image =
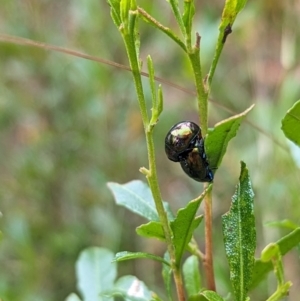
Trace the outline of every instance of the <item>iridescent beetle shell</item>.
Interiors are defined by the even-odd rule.
[[[199,182],[212,182],[214,177],[213,173],[210,168],[206,156],[204,146],[204,141],[202,137],[200,127],[196,124],[190,121],[183,121],[174,125],[167,134],[165,140],[165,150],[167,155],[169,159],[175,162],[179,162],[184,172],[190,177]]]
[[[200,129],[198,125],[192,122],[188,121],[183,121],[174,125],[169,131],[166,136],[165,141],[165,151],[167,155],[170,160],[175,162],[179,162],[181,154],[185,152],[190,149],[192,149],[196,139],[202,138]]]
[[[202,139],[196,142],[195,146],[192,150],[185,154],[180,161],[180,164],[185,173],[190,177],[199,182],[212,182],[213,180],[214,175],[209,166],[204,149],[204,140]]]

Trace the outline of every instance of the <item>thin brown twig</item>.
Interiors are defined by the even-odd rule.
[[[132,71],[130,67],[105,59],[100,58],[96,56],[89,55],[82,52],[77,51],[66,48],[36,41],[20,37],[3,34],[0,34],[0,41],[19,45],[30,46],[40,48],[45,50],[49,50],[67,54],[96,62],[114,67],[131,72]],[[287,147],[280,142],[275,138],[260,127],[249,120],[245,119],[245,122],[270,139],[276,144],[280,147],[286,151],[289,151]],[[155,76],[154,79],[158,82],[165,84],[176,89],[193,96],[196,96],[196,92],[181,86],[162,78]],[[228,112],[232,114],[237,114],[236,112],[228,108],[222,104],[212,99],[209,99],[210,102]],[[141,76],[149,77],[148,72],[141,71]]]
[[[0,34],[0,41],[15,44],[27,46],[31,46],[39,48],[46,50],[50,50],[70,55],[82,58],[100,63],[128,71],[132,72],[131,68],[128,66],[114,62],[113,61],[86,54],[82,52],[73,50],[63,47],[51,45],[46,43],[38,42],[33,40],[20,37],[12,36],[10,35]],[[162,83],[175,88],[184,92],[191,95],[196,95],[196,93],[190,90],[180,86],[165,79],[155,76],[154,79],[158,82]],[[147,72],[141,71],[141,75],[145,77],[149,77],[149,74]]]
[[[207,287],[209,290],[216,291],[216,287],[215,282],[213,266],[213,254],[212,249],[213,251],[212,242],[212,194],[209,190],[205,197],[204,201],[205,223],[205,259],[204,264],[206,276],[207,283]]]
[[[174,272],[174,278],[176,283],[177,283],[176,287],[178,299],[180,301],[185,301],[185,296],[183,282],[181,271],[181,270],[177,268]]]

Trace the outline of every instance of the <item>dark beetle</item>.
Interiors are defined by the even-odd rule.
[[[167,155],[169,159],[175,162],[180,162],[180,157],[183,153],[188,151],[194,148],[195,142],[199,137],[202,138],[200,129],[198,125],[192,122],[188,121],[183,121],[174,125],[169,131],[165,139],[165,150]]]
[[[175,162],[179,162],[182,168],[186,174],[195,180],[199,182],[213,182],[213,173],[211,170],[207,161],[204,146],[204,141],[201,134],[201,130],[199,126],[193,122],[189,121],[183,121],[174,125],[169,131],[166,136],[165,141],[165,151],[167,155],[170,160]]]

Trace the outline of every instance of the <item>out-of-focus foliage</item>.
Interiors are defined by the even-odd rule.
[[[0,247],[0,295],[2,299],[14,301],[39,300],[62,300],[75,289],[74,262],[83,248],[93,245],[109,248],[116,252],[122,250],[143,251],[162,256],[164,251],[163,244],[136,236],[134,228],[140,223],[135,216],[116,206],[105,184],[109,181],[124,182],[143,177],[138,171],[139,167],[147,165],[142,126],[130,73],[83,59],[30,47],[8,44],[0,42],[0,168],[0,210],[3,215],[0,221],[2,236]],[[212,98],[235,113],[241,112],[255,102],[256,106],[246,119],[255,125],[243,123],[239,133],[232,142],[215,179],[214,199],[215,269],[220,293],[230,290],[224,249],[219,247],[221,243],[221,215],[227,211],[238,177],[240,160],[245,161],[251,173],[256,198],[254,203],[257,225],[258,252],[268,243],[276,240],[283,234],[282,229],[263,227],[263,223],[287,218],[299,224],[299,198],[300,166],[299,155],[291,155],[290,145],[280,129],[283,116],[300,96],[300,65],[297,59],[300,55],[300,4],[296,1],[249,1],[233,27],[233,32],[228,38],[212,86]],[[44,1],[28,0],[24,1],[4,1],[0,6],[0,32],[32,39],[81,51],[128,65],[120,36],[109,16],[109,8],[104,0]],[[155,132],[158,173],[164,200],[169,201],[174,212],[202,192],[202,185],[185,176],[181,169],[167,160],[164,151],[164,135],[174,123],[183,120],[197,121],[196,102],[192,96],[163,85],[165,105]],[[146,55],[151,54],[157,75],[193,90],[190,69],[179,48],[159,32],[141,21],[141,57],[146,65]],[[212,59],[223,3],[216,1],[196,1],[196,23],[193,28],[201,34],[201,56],[205,74]],[[135,261],[120,263],[119,274],[133,273],[150,287],[161,287],[160,265],[146,260],[141,264]],[[169,28],[174,25],[168,3],[163,1],[139,1],[140,5]],[[300,282],[299,260],[295,252],[285,259],[287,278],[293,282],[289,297],[294,301]],[[233,114],[212,103],[210,110],[210,126]],[[269,286],[264,285],[253,294],[253,300],[264,300]],[[255,126],[261,127],[272,139],[257,130]]]
[[[286,137],[292,141],[297,145],[300,147],[300,137],[299,133],[300,129],[300,100],[298,100],[293,106],[293,107],[288,110],[286,115],[285,116],[282,121],[282,129]]]

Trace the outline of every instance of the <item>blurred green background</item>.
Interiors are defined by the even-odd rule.
[[[109,180],[124,183],[134,179],[144,179],[137,169],[147,165],[145,143],[139,111],[130,72],[64,54],[0,42],[0,211],[2,215],[0,226],[3,236],[0,246],[0,298],[13,301],[40,300],[63,300],[76,286],[74,265],[80,251],[91,245],[106,247],[115,252],[123,250],[151,252],[161,256],[165,249],[163,243],[138,237],[134,230],[143,220],[122,208],[116,207],[106,184]],[[222,244],[220,216],[227,211],[239,176],[240,160],[244,160],[249,168],[256,196],[255,205],[257,228],[257,256],[266,244],[286,234],[288,230],[266,227],[266,222],[287,218],[299,224],[300,208],[300,159],[299,150],[287,141],[280,129],[284,114],[300,96],[300,1],[251,0],[240,14],[227,41],[213,83],[211,98],[233,112],[239,113],[255,102],[256,106],[247,119],[255,125],[243,123],[237,137],[231,143],[222,165],[215,178],[214,193],[214,226],[215,268],[219,293],[226,294],[231,289],[228,279],[229,274]],[[77,50],[127,65],[127,60],[121,38],[110,18],[108,6],[104,0],[68,1],[33,0],[19,1],[3,1],[0,5],[0,32]],[[159,179],[164,199],[170,203],[174,212],[202,191],[202,185],[185,176],[179,165],[168,161],[164,152],[164,136],[173,124],[182,120],[198,121],[196,102],[193,96],[163,84],[165,102],[164,111],[155,130],[155,139]],[[194,89],[189,65],[181,50],[160,32],[141,22],[141,57],[144,61],[150,53],[155,65],[157,75],[189,89]],[[196,1],[197,14],[193,28],[201,34],[201,54],[204,75],[208,70],[211,62],[223,4],[222,0]],[[160,265],[147,260],[119,264],[119,275],[135,274],[151,288],[163,295]],[[140,5],[164,24],[177,30],[174,19],[166,1],[139,1]],[[294,282],[289,298],[295,301],[300,282],[299,254],[294,251],[285,257],[286,277]],[[275,288],[274,276],[268,280],[252,294],[253,300],[264,300]],[[210,109],[210,126],[233,114],[211,102]],[[203,247],[203,227],[196,232],[199,242]],[[144,88],[150,101],[149,87]],[[268,137],[256,127],[268,133]]]

